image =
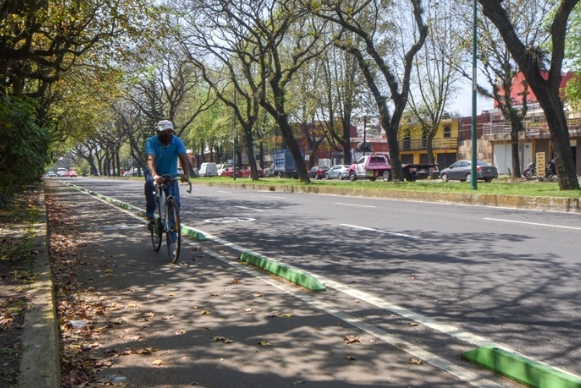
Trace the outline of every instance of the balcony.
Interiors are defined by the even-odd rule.
[[[404,139],[399,141],[399,145],[400,151],[423,150],[427,149],[427,139]],[[458,149],[458,140],[456,137],[450,138],[439,138],[433,139],[432,146],[434,150],[449,149]]]

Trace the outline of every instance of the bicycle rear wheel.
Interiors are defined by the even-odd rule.
[[[158,202],[157,207],[157,216],[155,220],[155,223],[151,232],[151,240],[153,248],[155,252],[159,252],[160,248],[161,248],[163,228],[162,229],[161,209]]]
[[[179,212],[176,204],[173,198],[169,198],[167,204],[167,225],[166,238],[168,254],[171,262],[176,263],[179,259],[181,244],[181,225],[179,216]]]

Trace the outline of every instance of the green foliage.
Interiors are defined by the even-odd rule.
[[[0,96],[0,135],[2,139],[0,146],[0,194],[0,208],[4,205],[17,193],[21,191],[28,185],[38,182],[44,171],[45,166],[50,162],[49,149],[52,141],[49,132],[44,128],[39,127],[35,122],[35,112],[36,104],[33,100],[25,98],[12,98],[5,96]]]

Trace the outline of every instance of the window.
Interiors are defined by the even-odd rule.
[[[449,125],[445,125],[443,129],[443,137],[446,138],[451,138],[451,126]]]

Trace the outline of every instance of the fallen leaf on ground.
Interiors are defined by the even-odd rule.
[[[257,344],[260,344],[262,346],[271,346],[271,344],[267,341],[261,341]]]
[[[409,361],[410,365],[411,364],[421,365],[422,364],[422,360],[417,358],[410,358]]]
[[[237,279],[232,279],[232,283],[241,283],[241,280]]]
[[[210,311],[205,310],[201,310],[203,311],[200,311],[200,315],[209,315],[210,313]]]
[[[351,356],[347,356],[346,359],[350,361],[355,361],[356,359],[354,356],[350,355]]]
[[[163,365],[165,364],[163,360],[159,359],[154,361],[153,360],[152,365],[158,366]]]
[[[343,338],[343,340],[348,344],[353,344],[362,343],[362,342],[359,338],[359,337],[352,335],[350,335]]]
[[[252,312],[252,308],[248,308],[243,311],[247,312]]]
[[[162,319],[165,320],[169,320],[174,318],[174,315],[168,315],[166,316],[162,316]]]
[[[284,313],[286,314],[282,314],[281,317],[289,318],[293,316],[291,313]]]
[[[180,335],[185,333],[185,330],[183,330],[179,329],[181,330],[176,330],[175,333],[176,335]]]

